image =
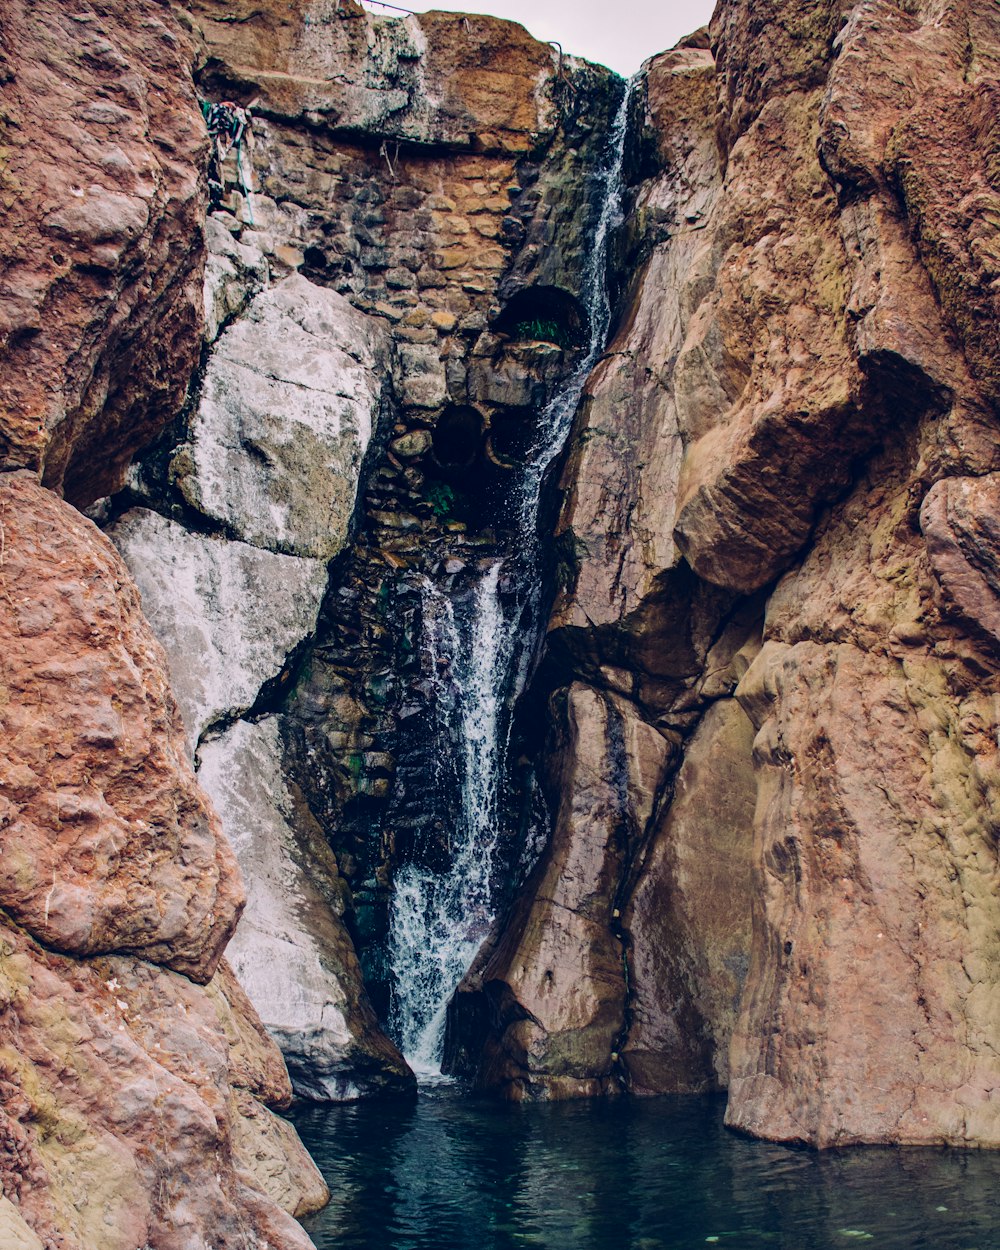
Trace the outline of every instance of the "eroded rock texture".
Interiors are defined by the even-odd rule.
[[[0,755],[0,1239],[35,1250],[306,1247],[294,1219],[326,1194],[280,1110],[291,1096],[276,1037],[300,1092],[325,1099],[410,1090],[413,1074],[379,1027],[390,1007],[385,941],[392,876],[401,863],[445,861],[454,817],[429,805],[427,595],[469,596],[515,532],[511,476],[587,338],[583,271],[598,209],[586,171],[601,159],[621,84],[496,20],[445,14],[378,19],[347,0],[302,5],[194,0],[186,17],[147,1],[75,8],[9,4],[2,29],[5,411],[0,428]],[[989,5],[722,1],[711,28],[647,63],[633,101],[625,220],[613,242],[618,316],[610,348],[590,377],[561,473],[548,637],[512,738],[547,799],[551,837],[455,998],[450,1062],[509,1098],[729,1089],[729,1123],[761,1136],[826,1145],[862,1141],[1000,1145],[998,791],[1000,571],[996,288],[1000,253],[999,20]],[[240,169],[230,153],[206,220],[206,138],[197,91],[256,107]],[[136,577],[166,665],[117,552],[75,508],[102,496],[99,515]],[[524,835],[516,793],[502,815],[511,844]]]
[[[118,556],[93,525],[24,472],[0,478],[0,509],[3,526],[4,778],[1,904],[8,915],[45,944],[81,956],[122,950],[139,954],[203,981],[211,978],[244,900],[235,860],[188,764],[176,708],[166,680],[162,652],[141,615],[138,597]]]
[[[680,770],[665,756],[664,801],[640,837],[642,865],[620,924],[631,974],[624,1035],[615,1049],[594,1023],[590,1079],[604,1078],[611,1058],[625,1087],[642,1091],[729,1085],[728,1123],[761,1135],[822,1145],[855,1141],[1000,1143],[996,785],[997,543],[993,518],[997,456],[993,288],[998,229],[993,111],[1000,22],[978,5],[763,6],[723,2],[711,24],[711,52],[699,41],[650,62],[645,71],[646,124],[661,167],[637,186],[629,236],[639,258],[616,339],[590,381],[566,471],[562,534],[566,588],[557,599],[546,680],[555,685],[569,672],[606,697],[626,697],[650,727],[686,738]],[[545,924],[519,956],[517,987],[503,1018],[526,1014],[544,1031],[527,1060],[536,1089],[566,1092],[550,1047],[559,1032],[523,987],[543,975],[562,920]],[[618,1011],[622,990],[578,969],[573,993]],[[496,1019],[488,1040],[513,1062],[521,1053]],[[571,968],[580,942],[563,952]]]
[[[197,356],[201,315],[203,174],[208,142],[191,78],[192,45],[178,16],[155,0],[72,7],[55,0],[6,4],[1,33],[4,163],[0,191],[3,214],[0,320],[3,348],[1,467],[31,467],[80,506],[119,486],[132,453],[152,439],[177,411]]]
[[[310,1243],[293,1217],[322,1206],[327,1190],[288,1122],[274,1113],[287,1108],[292,1094],[283,1061],[221,956],[245,901],[239,869],[212,806],[197,784],[160,646],[142,615],[138,592],[114,547],[57,490],[79,505],[120,484],[130,457],[177,414],[201,345],[205,134],[190,74],[192,51],[183,23],[163,4],[44,5],[7,5],[3,17],[3,254],[0,299],[4,352],[0,453],[0,1179],[0,1242],[22,1250],[183,1250],[208,1244],[239,1250],[306,1250]]]
[[[0,1111],[3,1193],[46,1247],[92,1250],[190,1246],[199,1240],[249,1250],[259,1232],[287,1250],[310,1244],[290,1216],[323,1205],[326,1189],[291,1129],[268,1110],[287,1107],[291,1089],[279,1054],[220,957],[243,908],[244,892],[232,850],[194,776],[160,648],[140,612],[138,594],[116,552],[93,524],[23,471],[0,477],[2,681],[2,894],[0,898]]]

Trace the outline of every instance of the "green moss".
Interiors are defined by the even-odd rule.
[[[425,496],[436,516],[444,518],[450,517],[453,511],[455,502],[455,494],[452,488],[445,483],[433,482],[427,485],[425,489]]]

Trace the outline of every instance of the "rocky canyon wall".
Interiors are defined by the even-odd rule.
[[[167,651],[194,761],[244,867],[250,901],[228,952],[236,973],[284,1051],[298,1093],[332,1099],[412,1089],[413,1075],[383,1030],[392,1012],[387,933],[394,874],[414,858],[440,862],[452,838],[446,822],[436,819],[425,778],[436,765],[429,729],[421,600],[432,582],[461,597],[505,542],[516,506],[509,484],[546,399],[579,357],[588,332],[581,297],[589,237],[600,208],[589,182],[623,86],[608,72],[563,56],[508,23],[473,17],[376,18],[352,4],[310,5],[290,23],[278,8],[205,3],[191,7],[198,88],[211,98],[253,102],[252,144],[223,166],[221,196],[206,221],[205,350],[188,406],[131,470],[126,487],[95,510],[137,580],[147,613]]]
[[[0,20],[3,414],[0,420],[0,1142],[0,1239],[61,1250],[309,1245],[292,1217],[322,1204],[326,1190],[280,1111],[295,1091],[320,1100],[413,1092],[413,1075],[395,1043],[389,938],[392,886],[404,865],[443,871],[460,813],[430,794],[438,770],[430,711],[458,665],[428,637],[434,604],[465,610],[491,567],[501,601],[515,596],[501,569],[518,537],[516,482],[550,403],[582,359],[589,328],[584,286],[620,80],[494,19],[448,14],[377,18],[352,3],[11,3]],[[525,665],[498,825],[506,908],[454,999],[447,1060],[481,1086],[513,1099],[728,1090],[728,1123],[751,1134],[824,1146],[863,1141],[1000,1145],[998,777],[997,298],[1000,198],[996,116],[1000,21],[987,5],[722,1],[710,27],[645,64],[630,98],[625,195],[607,277],[617,316],[542,504],[548,559],[522,625],[546,638]],[[215,168],[199,98],[251,107],[251,133]]]
[[[178,409],[199,351],[206,139],[190,76],[192,48],[182,25],[159,3],[69,8],[60,4],[6,5],[2,17],[3,65],[3,413],[0,424],[0,998],[0,1241],[19,1250],[126,1250],[202,1246],[304,1250],[310,1243],[293,1217],[323,1205],[327,1189],[280,1110],[289,1106],[291,1090],[281,1057],[221,956],[246,900],[235,857],[192,770],[162,651],[142,613],[138,593],[116,549],[75,507],[118,485],[130,458]]]
[[[654,59],[644,70],[647,171],[636,182],[628,242],[634,266],[617,334],[590,381],[563,476],[562,579],[539,681],[557,727],[553,760],[560,800],[552,843],[504,933],[464,987],[490,1004],[479,1082],[518,1097],[623,1088],[639,1092],[729,1088],[727,1123],[758,1135],[823,1145],[873,1141],[998,1144],[998,858],[995,775],[998,753],[992,485],[997,468],[994,316],[998,189],[992,133],[1000,23],[982,5],[719,5],[707,38]]]

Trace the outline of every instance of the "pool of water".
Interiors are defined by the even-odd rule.
[[[320,1250],[698,1250],[714,1245],[735,1250],[849,1250],[853,1246],[901,1250],[1000,1250],[1000,1155],[986,1152],[867,1148],[819,1153],[749,1141],[723,1129],[723,1101],[697,1098],[621,1099],[515,1107],[466,1097],[455,1086],[423,1089],[416,1103],[365,1103],[300,1109],[294,1121],[332,1189],[331,1204],[304,1224]]]

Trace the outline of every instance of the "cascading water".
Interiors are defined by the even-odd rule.
[[[624,148],[632,84],[630,80],[610,131],[607,162],[597,175],[601,209],[589,254],[581,292],[589,323],[588,348],[565,383],[544,410],[517,490],[517,535],[510,554],[487,562],[463,594],[450,597],[426,578],[421,579],[423,673],[434,702],[437,787],[443,794],[450,783],[460,794],[460,814],[450,831],[448,870],[441,872],[410,863],[396,873],[389,929],[389,953],[393,982],[393,1021],[401,1048],[417,1075],[439,1074],[448,1001],[474,958],[495,917],[491,874],[500,831],[500,815],[513,701],[524,684],[535,648],[541,591],[538,514],[545,473],[565,443],[587,378],[603,349],[610,322],[610,302],[606,285],[607,244],[611,230],[620,220]]]
[[[498,590],[502,561],[496,560],[482,573],[464,602],[456,604],[426,578],[421,579],[424,672],[434,692],[436,725],[435,792],[446,794],[451,780],[458,785],[462,815],[450,838],[450,864],[445,874],[407,863],[397,874],[390,920],[389,944],[395,991],[394,1012],[401,1048],[417,1074],[438,1073],[447,1002],[476,953],[492,922],[490,871],[499,831],[498,808],[506,734],[503,705],[513,634],[502,610]]]

